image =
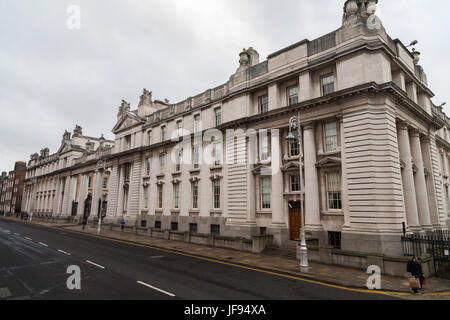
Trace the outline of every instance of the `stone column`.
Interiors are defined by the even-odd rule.
[[[62,216],[69,216],[70,214],[69,210],[70,212],[71,194],[71,178],[72,177],[68,176],[65,178],[64,195],[62,211]]]
[[[414,177],[416,191],[417,205],[419,216],[419,221],[422,228],[426,231],[431,231],[432,229],[430,216],[428,196],[426,183],[425,176],[424,163],[423,158],[419,131],[415,130],[411,134],[411,150],[414,161],[417,168],[417,171]]]
[[[344,137],[344,129],[343,118],[340,118],[340,122],[341,144],[341,150],[342,172],[342,186],[341,190],[342,194],[342,206],[344,213],[344,228],[350,228],[350,213],[348,192],[348,172],[346,160],[346,150],[345,145],[346,143]]]
[[[431,151],[430,141],[431,140],[427,137],[421,140],[422,146],[422,156],[424,164],[424,167],[427,173],[426,179],[427,187],[427,191],[429,207],[430,217],[431,222],[434,228],[440,228],[439,220],[438,201],[437,203],[436,190],[434,180],[433,171]]]
[[[97,218],[97,216],[99,208],[99,199],[101,199],[101,195],[102,191],[101,186],[102,184],[100,180],[101,180],[101,174],[98,169],[97,171],[96,169],[94,176],[94,182],[92,198],[92,208],[90,218],[89,220],[93,220]]]
[[[287,228],[284,209],[284,197],[283,190],[284,192],[283,179],[283,172],[281,171],[282,157],[282,151],[280,145],[280,139],[279,132],[272,130],[271,141],[272,174],[271,185],[271,198],[272,220],[272,224],[271,228]]]
[[[409,136],[407,123],[403,122],[398,125],[398,137],[400,157],[404,164],[404,167],[402,171],[402,175],[404,194],[404,198],[408,230],[414,232],[419,232],[421,231],[418,212],[413,170]]]
[[[112,168],[109,185],[108,196],[108,200],[107,215],[106,219],[110,222],[115,219],[117,215],[118,205],[119,180],[119,169],[118,165],[114,165]]]
[[[123,214],[124,188],[125,179],[124,181],[125,175],[125,166],[122,164],[120,168],[119,180],[118,193],[117,208],[116,212],[116,216],[120,218]]]
[[[127,218],[130,220],[130,224],[136,222],[137,218],[140,214],[139,210],[140,206],[141,194],[141,184],[142,186],[141,177],[142,161],[142,157],[143,156],[139,155],[134,157],[132,165],[131,173],[130,177],[129,198],[127,214]]]
[[[304,160],[305,182],[305,221],[307,231],[320,231],[324,228],[321,223],[320,210],[319,183],[318,172],[316,167],[317,155],[315,141],[315,127],[313,123],[303,124],[304,132]]]

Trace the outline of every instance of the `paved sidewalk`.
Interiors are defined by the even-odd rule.
[[[335,266],[330,266],[313,262],[310,263],[311,268],[309,274],[301,274],[299,268],[299,262],[293,259],[262,254],[256,254],[237,251],[228,249],[216,248],[182,242],[161,239],[151,238],[147,236],[108,230],[108,228],[102,229],[102,236],[120,240],[129,241],[165,249],[179,251],[185,253],[203,256],[231,263],[242,264],[248,266],[286,273],[309,279],[350,288],[367,289],[366,284],[369,275],[362,271],[357,269]],[[420,295],[414,296],[402,296],[403,298],[420,299],[450,299],[450,295],[444,296],[427,296],[427,294],[436,293],[450,292],[450,281],[436,278],[429,279],[424,292],[425,296]],[[404,293],[410,293],[407,276],[405,272],[405,277],[382,276],[382,291],[386,291]],[[81,226],[76,226],[68,224],[57,224],[34,221],[32,223],[49,227],[59,227],[79,232],[83,232]],[[98,229],[90,227],[86,227],[85,233],[96,235]]]

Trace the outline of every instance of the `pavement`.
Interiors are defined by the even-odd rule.
[[[253,271],[269,276],[274,276],[284,280],[289,279],[294,279],[306,286],[313,285],[312,289],[305,295],[285,297],[282,299],[311,299],[311,293],[318,291],[322,292],[312,298],[321,296],[324,291],[338,290],[321,297],[327,299],[351,299],[355,298],[374,299],[392,297],[408,299],[450,299],[450,281],[436,278],[429,279],[425,291],[419,295],[411,295],[409,289],[407,278],[386,276],[382,276],[382,291],[369,291],[366,287],[368,275],[363,271],[355,269],[312,263],[308,274],[299,272],[298,260],[262,254],[255,254],[180,242],[152,238],[145,236],[108,230],[107,228],[103,228],[101,236],[97,236],[97,230],[88,226],[84,232],[80,226],[65,224],[57,224],[33,221],[33,225],[39,225],[50,231],[56,232],[65,230],[67,235],[83,238],[87,243],[99,241],[108,241],[103,245],[114,246],[118,244],[129,245],[133,247],[150,249],[155,251],[156,257],[168,254],[182,258],[193,258],[199,261],[208,261],[215,265],[227,266],[227,273],[230,267],[241,271]],[[246,297],[261,299],[260,294]],[[279,299],[279,296],[273,297],[268,299]],[[13,218],[7,218],[11,221],[18,221]],[[209,270],[205,270],[205,274],[211,273]]]

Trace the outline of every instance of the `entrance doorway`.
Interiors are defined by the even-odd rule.
[[[289,203],[289,214],[290,232],[290,236],[291,240],[298,240],[300,237],[300,230],[302,226],[301,221],[301,202],[299,201],[292,201],[290,202]]]

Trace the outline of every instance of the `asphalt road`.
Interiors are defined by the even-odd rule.
[[[170,253],[163,253],[156,250],[73,233],[65,231],[23,224],[0,219],[0,299],[25,299],[60,300],[83,299],[120,300],[267,300],[354,299],[360,300],[391,299],[386,296],[354,292],[244,269]],[[74,265],[81,269],[81,290],[69,290],[66,284],[68,277],[67,268]]]

